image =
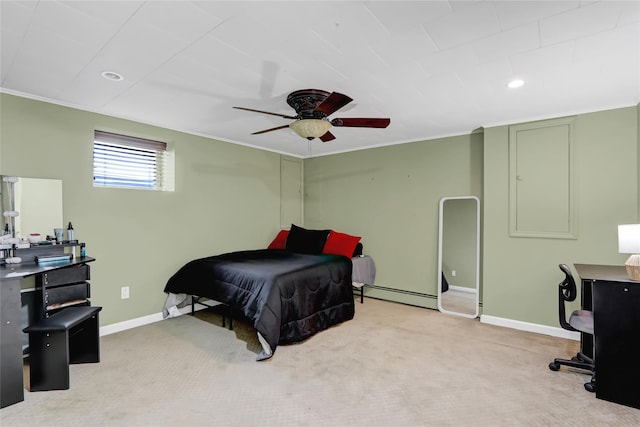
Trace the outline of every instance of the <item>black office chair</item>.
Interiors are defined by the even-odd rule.
[[[577,292],[576,284],[571,271],[568,266],[560,263],[559,268],[565,274],[565,278],[559,285],[559,317],[561,328],[568,330],[594,335],[594,320],[592,311],[584,310],[576,310],[572,312],[567,323],[565,311],[565,301],[570,302],[576,300]],[[590,382],[584,384],[585,389],[590,392],[595,392],[595,365],[593,360],[579,351],[576,355],[569,360],[557,358],[549,364],[549,369],[553,371],[558,371],[562,365],[587,371],[593,374]]]

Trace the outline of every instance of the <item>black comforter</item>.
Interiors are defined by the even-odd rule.
[[[195,260],[186,264],[170,278],[164,289],[165,293],[185,294],[207,297],[239,309],[252,321],[263,346],[263,351],[258,357],[258,361],[271,357],[277,345],[304,340],[317,332],[336,324],[354,318],[354,302],[351,284],[352,265],[350,258],[334,255],[310,255],[294,253],[283,250],[251,250],[224,254]]]

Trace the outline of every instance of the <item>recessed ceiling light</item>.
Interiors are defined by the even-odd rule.
[[[507,84],[507,87],[514,89],[514,88],[518,88],[524,85],[524,81],[520,79],[516,79],[511,81]]]
[[[120,81],[124,79],[124,77],[120,74],[116,72],[112,71],[103,71],[101,74],[102,77],[108,80],[113,81]]]

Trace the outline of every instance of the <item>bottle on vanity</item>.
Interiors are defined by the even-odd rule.
[[[68,223],[67,234],[67,239],[68,241],[72,241],[75,240],[74,231],[73,227],[71,222]]]

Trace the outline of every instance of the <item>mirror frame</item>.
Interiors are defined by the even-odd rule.
[[[438,310],[443,313],[455,315],[470,318],[476,318],[479,314],[479,297],[480,291],[479,287],[480,279],[480,202],[478,197],[474,196],[458,196],[456,197],[444,197],[440,199],[439,208],[438,243],[438,257],[437,280],[437,300]],[[470,314],[447,310],[442,307],[442,280],[443,232],[443,224],[444,202],[448,200],[465,200],[463,199],[475,201],[476,209],[476,251],[475,304],[475,308],[474,313]]]

